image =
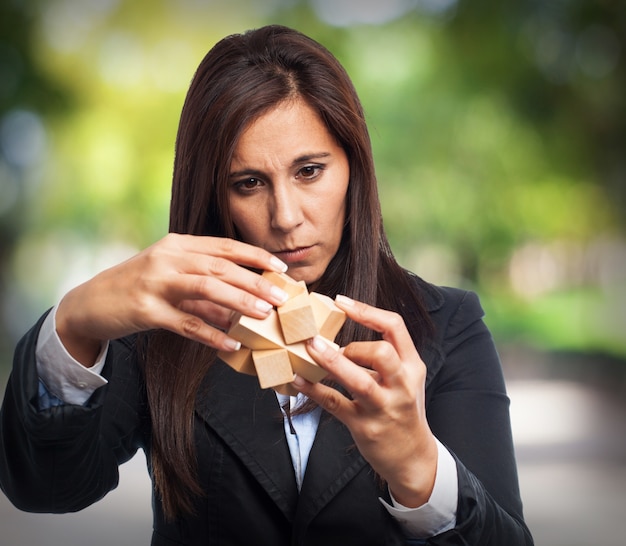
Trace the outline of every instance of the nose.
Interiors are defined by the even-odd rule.
[[[286,184],[276,184],[273,190],[270,208],[271,224],[271,228],[284,232],[290,232],[303,223],[304,219],[303,203],[302,201],[303,197],[293,185],[288,183]]]

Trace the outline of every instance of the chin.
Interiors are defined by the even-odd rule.
[[[299,268],[295,267],[287,270],[287,274],[297,281],[304,281],[308,285],[312,284],[321,278],[321,274],[308,268]]]

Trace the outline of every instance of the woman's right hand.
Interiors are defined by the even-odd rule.
[[[93,366],[103,341],[114,339],[138,332],[157,328],[165,329],[221,350],[236,350],[237,342],[225,333],[234,312],[239,312],[257,318],[265,318],[273,307],[286,301],[287,295],[265,278],[247,268],[284,272],[287,266],[265,250],[231,239],[216,237],[170,234],[125,262],[104,271],[68,292],[59,304],[56,316],[56,328],[62,342],[70,354],[85,366]]]

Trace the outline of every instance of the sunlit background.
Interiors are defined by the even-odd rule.
[[[623,545],[622,523],[626,514],[626,406],[623,401],[626,390],[626,5],[620,0],[559,0],[509,3],[478,0],[135,0],[2,0],[0,7],[0,385],[4,389],[14,345],[34,320],[69,288],[166,234],[174,140],[183,98],[194,71],[207,50],[222,36],[271,22],[293,26],[326,44],[348,69],[364,104],[373,142],[387,232],[400,262],[430,281],[477,290],[500,349],[512,399],[512,413],[526,514],[539,546]],[[26,515],[17,511],[0,495],[0,543],[9,545],[62,544],[104,543],[148,544],[151,504],[141,455],[123,468],[120,489],[85,513],[71,516]]]

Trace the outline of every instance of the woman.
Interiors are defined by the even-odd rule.
[[[498,358],[475,294],[435,287],[402,269],[394,260],[383,230],[370,144],[361,104],[344,69],[324,47],[292,29],[272,26],[222,39],[204,58],[189,89],[177,137],[169,235],[128,261],[105,271],[68,293],[19,343],[3,406],[1,423],[0,482],[7,496],[22,510],[58,512],[79,510],[98,500],[117,484],[117,468],[141,447],[146,453],[154,491],[154,544],[413,544],[507,546],[533,544],[522,515],[505,390]],[[236,373],[216,357],[217,350],[235,351],[240,345],[226,333],[234,312],[262,319],[287,296],[259,272],[287,270],[290,276],[333,298],[349,319],[337,337],[339,352],[315,337],[306,345],[312,357],[329,372],[329,381],[313,384],[296,377],[297,398],[259,389],[257,378]]]

